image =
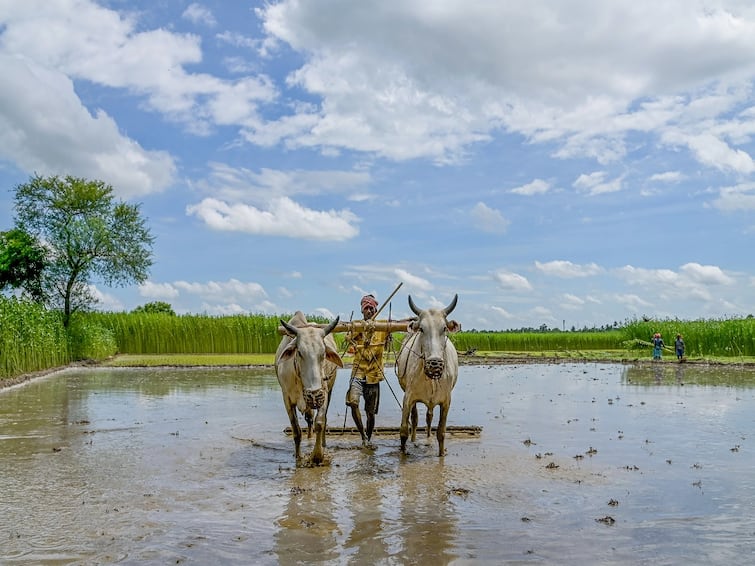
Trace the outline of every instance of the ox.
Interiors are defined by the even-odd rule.
[[[325,438],[327,423],[327,412],[338,366],[343,368],[343,363],[337,351],[335,341],[331,333],[339,321],[338,317],[325,328],[309,327],[305,316],[298,310],[288,323],[280,320],[287,333],[282,339],[276,352],[275,363],[276,374],[282,390],[284,404],[289,417],[295,445],[295,453],[297,464],[301,459],[300,446],[302,433],[298,418],[297,409],[306,417],[308,424],[308,434],[311,435],[312,422],[314,422],[315,438],[315,445],[310,458],[311,464],[322,464],[324,457]]]
[[[445,452],[444,446],[446,423],[451,401],[451,392],[456,383],[458,375],[458,356],[455,347],[448,338],[448,332],[456,332],[461,328],[456,321],[448,321],[447,317],[456,307],[458,296],[456,294],[450,304],[443,309],[420,310],[409,295],[408,300],[410,308],[418,316],[409,325],[396,361],[396,368],[399,383],[404,392],[400,431],[401,451],[406,453],[406,442],[410,433],[409,419],[411,414],[411,439],[415,441],[417,422],[417,403],[421,401],[427,408],[427,434],[430,435],[432,413],[435,406],[440,405],[440,415],[436,434],[439,448],[438,456],[443,456]]]

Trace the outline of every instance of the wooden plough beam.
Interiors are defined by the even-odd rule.
[[[361,332],[368,328],[377,331],[392,333],[393,332],[406,332],[409,321],[371,321],[367,322],[363,320],[358,320],[350,322],[339,322],[335,327],[333,333],[348,332]],[[309,323],[308,327],[326,328],[328,324],[323,324]],[[283,335],[288,333],[282,325],[278,327],[278,334]]]
[[[476,438],[481,436],[482,430],[482,426],[457,426],[447,425],[446,429],[446,433],[455,437],[461,437]],[[327,435],[360,435],[359,431],[354,427],[345,426],[347,427],[327,427]],[[400,430],[399,426],[385,426],[381,427],[375,427],[374,432],[375,436],[394,436],[399,434]],[[426,427],[419,425],[416,432],[418,436],[425,434]],[[286,427],[283,432],[289,436],[293,433],[290,427]],[[433,435],[437,432],[437,428],[434,426],[430,428]]]

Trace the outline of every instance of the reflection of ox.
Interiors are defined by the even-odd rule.
[[[301,460],[300,447],[302,433],[297,414],[297,409],[306,416],[309,424],[308,432],[311,436],[311,424],[314,419],[315,443],[310,460],[315,465],[323,462],[326,428],[326,416],[332,390],[336,377],[337,367],[343,367],[343,363],[337,352],[335,342],[331,333],[340,320],[337,318],[325,328],[308,327],[304,314],[298,310],[288,323],[281,321],[288,334],[283,337],[276,353],[275,364],[276,373],[282,390],[284,404],[290,420],[295,446],[295,452],[297,463]]]
[[[402,453],[406,451],[406,444],[410,431],[409,419],[411,414],[411,438],[415,440],[417,424],[417,403],[421,401],[427,408],[427,432],[429,437],[433,407],[440,405],[440,415],[436,434],[439,447],[439,456],[444,456],[444,442],[447,416],[450,406],[452,390],[456,383],[458,375],[458,357],[455,347],[448,338],[448,332],[457,332],[460,328],[457,322],[447,320],[447,316],[453,311],[459,297],[455,295],[451,303],[443,309],[434,309],[422,310],[416,307],[410,296],[408,300],[411,310],[417,315],[417,319],[410,324],[396,361],[397,372],[399,383],[404,392],[400,433]]]

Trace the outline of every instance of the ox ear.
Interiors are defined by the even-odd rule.
[[[455,333],[461,331],[461,324],[454,320],[451,320],[447,321],[447,328],[451,333]]]
[[[336,351],[331,348],[326,346],[326,354],[325,356],[327,360],[333,363],[339,367],[343,368],[343,362],[340,356]]]
[[[417,329],[417,319],[415,319],[410,321],[407,325],[407,331],[410,332],[415,332]]]
[[[286,348],[282,351],[279,359],[282,360],[287,359],[293,356],[296,351],[296,339],[290,341]]]

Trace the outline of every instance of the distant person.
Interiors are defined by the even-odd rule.
[[[685,349],[685,344],[683,338],[681,334],[677,334],[675,341],[675,349],[678,361],[681,362],[683,361]]]
[[[662,360],[662,349],[665,345],[660,333],[655,333],[652,340],[653,346],[653,360]]]

